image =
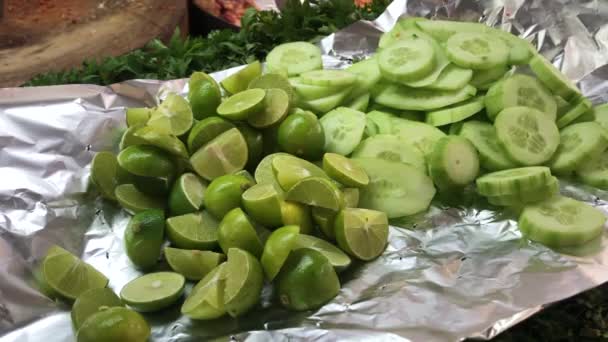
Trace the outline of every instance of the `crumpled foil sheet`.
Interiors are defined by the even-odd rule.
[[[179,304],[168,311],[145,315],[153,328],[154,341],[204,341],[223,340],[242,341],[343,340],[366,341],[457,341],[468,337],[489,339],[551,304],[608,281],[608,239],[600,239],[582,249],[561,254],[522,239],[516,225],[516,213],[492,210],[482,199],[473,197],[466,201],[466,206],[450,206],[435,202],[427,213],[395,222],[390,232],[390,242],[385,253],[375,261],[353,266],[341,276],[343,288],[335,299],[315,312],[292,313],[282,309],[272,301],[271,289],[266,287],[259,308],[242,318],[198,322],[179,316]],[[74,341],[68,306],[48,299],[36,289],[33,272],[51,245],[58,244],[81,256],[110,278],[110,286],[117,292],[139,273],[131,267],[123,250],[122,238],[129,216],[115,205],[101,200],[88,187],[91,160],[95,152],[115,149],[124,123],[124,107],[153,105],[169,91],[187,92],[187,81],[132,80],[107,87],[85,85],[0,89],[0,336],[0,342]],[[375,22],[359,22],[321,41],[326,67],[340,68],[373,52],[381,33],[390,29],[401,15],[410,15],[480,21],[507,28],[530,40],[571,78],[580,82],[581,90],[596,103],[608,102],[608,24],[608,5],[605,1],[531,0],[396,0]],[[584,186],[572,181],[562,180],[562,194],[593,204],[608,214],[608,193]],[[213,75],[218,80],[237,70],[233,68]]]

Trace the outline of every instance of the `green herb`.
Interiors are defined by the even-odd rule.
[[[390,0],[375,0],[366,8],[357,8],[352,0],[312,0],[301,2],[297,0],[289,0],[285,8],[282,12],[248,10],[242,19],[242,29],[238,32],[230,30],[213,31],[206,37],[190,37],[183,39],[177,30],[167,44],[155,39],[142,48],[117,57],[107,58],[99,62],[93,61],[85,61],[82,67],[62,72],[51,72],[35,76],[25,85],[32,86],[77,83],[109,84],[135,78],[159,79],[163,80],[188,77],[194,71],[212,72],[247,63],[257,59],[263,59],[274,46],[284,42],[300,40],[316,41],[322,37],[361,19],[373,19],[383,12]]]

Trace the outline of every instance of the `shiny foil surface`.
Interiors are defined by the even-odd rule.
[[[387,251],[374,262],[354,265],[341,275],[342,289],[334,300],[314,312],[293,313],[282,309],[273,298],[272,288],[266,286],[261,302],[253,312],[238,319],[226,318],[213,321],[193,321],[179,315],[179,304],[166,311],[144,315],[152,327],[153,341],[293,341],[297,340],[316,341],[458,341],[468,337],[489,339],[551,304],[608,281],[608,251],[606,239],[599,239],[582,249],[557,252],[522,239],[517,227],[517,213],[504,210],[497,210],[471,193],[455,204],[435,202],[426,213],[393,222]],[[125,107],[154,105],[170,91],[187,93],[187,81],[132,80],[107,87],[84,85],[0,89],[0,342],[74,341],[68,305],[50,300],[38,291],[34,277],[38,266],[50,245],[57,244],[80,256],[110,278],[110,286],[117,292],[139,273],[130,264],[124,252],[122,237],[130,216],[116,205],[102,200],[89,188],[90,162],[96,151],[117,150],[117,143],[125,124]],[[420,16],[484,22],[507,29],[529,40],[579,85],[595,104],[608,102],[608,2],[563,0],[396,0],[376,21],[356,23],[320,41],[326,67],[341,68],[374,52],[380,34],[390,29],[400,16]],[[561,193],[589,203],[608,213],[608,193],[584,186],[574,180],[561,180]],[[235,68],[213,74],[218,81],[239,68]]]

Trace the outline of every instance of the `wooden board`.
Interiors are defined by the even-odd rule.
[[[0,6],[4,4],[0,20],[0,87],[20,85],[36,74],[51,70],[63,70],[78,66],[86,59],[100,58],[106,56],[116,56],[142,46],[154,37],[166,37],[171,35],[175,27],[181,23],[186,23],[186,0],[4,0],[0,0]]]

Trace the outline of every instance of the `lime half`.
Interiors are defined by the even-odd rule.
[[[347,158],[341,155],[333,153],[326,153],[323,158],[323,169],[327,174],[328,176],[346,186],[353,187],[363,187],[369,184],[369,178],[366,172]]]
[[[210,76],[203,72],[194,72],[191,76],[189,82],[189,88],[188,99],[192,108],[194,118],[201,120],[202,119],[216,114],[216,109],[221,102],[221,91],[219,86],[215,80]]]
[[[124,241],[126,254],[134,265],[141,269],[145,270],[155,267],[161,254],[161,248],[164,241],[165,219],[163,211],[158,209],[150,209],[135,214],[130,220],[124,233]]]
[[[297,238],[299,234],[299,226],[291,225],[279,228],[272,232],[265,244],[262,256],[261,257],[261,263],[268,280],[272,281],[279,272],[282,266],[287,259],[288,255],[294,247]]]
[[[253,255],[243,250],[236,248],[232,248],[227,252],[228,259],[226,267],[226,286],[224,290],[224,302],[225,308],[229,315],[233,317],[237,317],[245,313],[258,303],[262,290],[264,278],[261,264]]]
[[[212,116],[204,119],[195,124],[189,134],[187,142],[189,150],[192,154],[219,135],[228,130],[235,127],[234,125],[227,120],[216,116]]]
[[[200,280],[212,270],[220,264],[225,258],[223,254],[210,251],[190,250],[166,247],[164,251],[166,260],[174,271],[181,274],[189,280]]]
[[[250,89],[238,93],[225,100],[217,107],[217,114],[231,120],[246,120],[249,116],[258,112],[264,108],[264,99],[266,95],[266,91],[262,89]]]
[[[189,131],[193,123],[193,114],[189,104],[184,98],[175,93],[169,93],[164,101],[157,108],[152,114],[147,124],[160,133],[169,134],[179,136]]]
[[[272,184],[256,184],[245,191],[242,195],[242,204],[245,210],[253,219],[255,221],[265,226],[272,227],[276,227],[282,225],[281,206],[281,198],[279,194]]]
[[[335,223],[335,231],[338,244],[343,250],[355,257],[362,260],[371,260],[379,256],[384,250],[386,246],[388,238],[388,220],[385,213],[379,211],[364,209],[347,208],[341,211],[336,218]]]
[[[326,257],[338,272],[347,268],[351,263],[351,258],[340,249],[331,243],[311,235],[299,234],[295,242],[293,249],[308,248],[318,251]]]
[[[127,126],[130,127],[136,125],[144,125],[149,119],[153,110],[152,108],[126,108],[126,118]]]
[[[189,154],[183,142],[176,137],[172,135],[164,134],[158,132],[153,128],[148,126],[144,126],[136,130],[134,133],[135,136],[145,141],[147,144],[155,146],[173,155],[184,158],[188,158]]]
[[[281,214],[283,225],[295,225],[300,227],[300,233],[305,234],[309,234],[313,233],[314,229],[313,223],[311,215],[311,209],[306,205],[300,203],[288,201],[281,201]]]
[[[135,175],[149,177],[166,177],[175,174],[175,167],[170,157],[163,151],[157,147],[146,145],[134,145],[126,148],[119,153],[117,157],[118,164],[127,171]]]
[[[72,254],[58,247],[52,250],[43,261],[43,276],[45,281],[55,292],[68,299],[73,300],[89,289],[106,287],[108,283],[108,279],[100,272],[93,267]]]
[[[264,128],[269,127],[283,120],[288,114],[290,103],[288,94],[283,89],[266,89],[266,95],[264,99],[264,109],[252,114],[248,118],[248,123],[252,126],[258,128]]]
[[[122,207],[131,212],[136,213],[149,209],[164,209],[165,204],[162,199],[146,195],[138,190],[133,184],[123,184],[116,187],[115,192],[115,196]]]
[[[193,168],[199,175],[208,180],[212,180],[220,176],[236,172],[244,168],[246,164],[248,156],[248,150],[246,142],[242,134],[236,127],[221,134],[194,153],[190,159]]]
[[[211,249],[217,246],[217,234],[219,222],[211,215],[208,212],[204,211],[199,213],[194,213],[171,217],[166,220],[167,225],[166,227],[169,240],[177,247],[187,249]]]
[[[225,271],[227,263],[225,262],[215,268],[210,272],[200,281],[196,284],[182,306],[181,313],[193,319],[214,319],[223,316],[226,312],[224,305]]]
[[[309,161],[289,155],[280,155],[272,159],[272,168],[277,181],[283,190],[288,191],[298,182],[303,179],[311,177],[321,177],[328,178],[323,170]]]
[[[144,318],[138,313],[124,307],[112,307],[100,311],[94,314],[82,324],[81,328],[77,331],[77,342],[111,342],[118,341],[141,342],[147,341],[151,333],[150,327]]]
[[[252,89],[254,88],[267,89],[280,89],[284,91],[288,96],[289,103],[292,103],[294,100],[294,91],[287,77],[276,73],[267,73],[251,81],[248,88]]]
[[[207,187],[206,183],[193,173],[183,173],[174,184],[169,197],[169,208],[173,216],[174,215],[181,215],[191,213],[197,211],[202,206],[204,193]]]
[[[344,201],[345,207],[350,208],[357,208],[358,206],[360,196],[360,192],[358,188],[343,188],[342,191],[344,195]]]
[[[236,94],[248,88],[247,87],[252,80],[258,77],[262,74],[262,66],[260,62],[256,60],[223,80],[220,83],[225,90],[232,94]]]
[[[260,184],[272,184],[282,196],[283,191],[274,174],[272,163],[275,157],[280,156],[290,156],[289,154],[281,152],[270,154],[263,158],[258,165],[255,170],[254,175],[256,182]]]
[[[173,272],[157,272],[147,274],[139,277],[131,281],[124,286],[120,292],[120,296],[123,301],[131,307],[138,311],[145,312],[151,312],[160,310],[167,307],[176,302],[183,293],[185,284],[185,278],[180,274]]]
[[[119,150],[121,151],[130,146],[137,145],[142,145],[147,143],[142,139],[135,136],[134,133],[144,125],[139,125],[135,125],[131,126],[125,130],[121,137],[119,144]]]
[[[343,193],[339,190],[336,184],[326,178],[318,177],[311,177],[303,179],[294,185],[287,193],[286,199],[292,201],[314,206],[320,207],[336,211],[340,210],[344,205]]]
[[[105,198],[111,200],[116,200],[114,190],[117,185],[117,181],[116,177],[118,164],[117,165],[116,157],[113,153],[107,152],[98,152],[94,157],[92,161],[91,172],[91,180],[95,185],[100,194]]]
[[[71,316],[72,322],[76,330],[91,316],[96,313],[102,308],[106,308],[119,306],[123,306],[123,305],[119,297],[110,288],[104,287],[102,288],[96,288],[90,289],[84,292],[77,298],[72,307]]]
[[[233,248],[239,248],[247,251],[258,257],[262,254],[263,247],[259,237],[251,221],[241,208],[235,208],[226,214],[220,223],[218,231],[218,242],[224,253],[228,253],[229,250]]]
[[[318,226],[324,236],[330,240],[335,240],[335,236],[334,227],[335,218],[339,212],[332,210],[328,209],[319,207],[313,207],[311,210],[312,219]]]

